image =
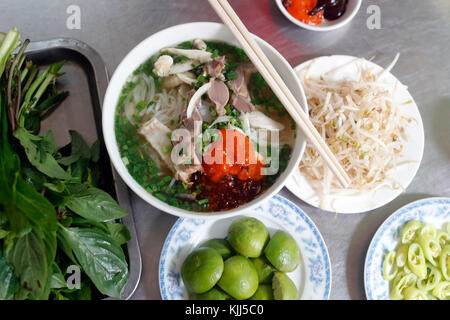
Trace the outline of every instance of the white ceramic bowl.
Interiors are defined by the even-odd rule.
[[[285,17],[295,24],[305,29],[316,31],[329,31],[337,29],[345,25],[353,19],[357,12],[358,12],[362,2],[362,0],[348,0],[345,12],[342,16],[335,20],[331,21],[324,19],[321,25],[315,26],[309,25],[298,20],[291,15],[287,10],[282,3],[282,0],[275,0],[278,7]]]
[[[251,202],[229,211],[207,213],[190,211],[174,207],[158,199],[146,191],[129,173],[121,159],[115,136],[114,125],[115,112],[120,93],[129,75],[143,63],[162,48],[197,38],[222,41],[239,46],[229,30],[223,24],[207,22],[197,22],[174,26],[152,35],[139,44],[124,58],[115,71],[108,86],[104,99],[102,121],[105,142],[111,161],[122,179],[137,195],[150,204],[163,211],[177,216],[193,218],[219,218],[235,216],[273,196],[283,187],[289,175],[297,168],[306,144],[305,139],[299,128],[297,131],[296,140],[288,166],[273,185]],[[258,43],[303,108],[307,111],[306,97],[294,71],[286,60],[271,46],[266,42],[255,36]]]

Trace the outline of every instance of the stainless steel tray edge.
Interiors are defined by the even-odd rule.
[[[93,76],[93,80],[90,85],[95,85],[95,91],[97,94],[99,108],[102,110],[103,100],[109,80],[108,72],[101,56],[91,47],[85,43],[75,39],[69,38],[58,38],[48,40],[31,42],[27,49],[27,54],[33,54],[44,53],[49,50],[55,50],[60,49],[73,51],[81,55],[88,61],[92,68]],[[112,175],[114,180],[117,199],[120,205],[130,214],[121,219],[130,231],[131,235],[131,240],[127,243],[127,247],[129,258],[129,278],[123,293],[120,299],[129,300],[138,287],[141,278],[142,270],[142,260],[133,213],[133,208],[129,196],[129,190],[114,168],[111,163]],[[103,135],[98,137],[103,140]]]

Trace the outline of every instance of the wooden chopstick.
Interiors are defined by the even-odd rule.
[[[350,182],[350,179],[331,151],[328,146],[317,131],[306,114],[300,106],[275,69],[247,29],[230,5],[227,0],[217,0],[219,4],[231,20],[232,23],[241,34],[242,36],[247,42],[256,55],[275,81],[275,85],[278,85],[283,93],[290,101],[293,107],[299,114],[302,119],[301,120],[308,128],[308,129],[314,138],[308,136],[307,132],[303,130],[313,143],[330,168],[335,174],[339,180],[344,179],[346,181],[340,181],[343,186],[347,187]],[[339,175],[335,173],[337,169],[339,171]],[[321,151],[327,154],[326,155],[322,155]],[[296,121],[300,125],[302,129],[304,129],[300,123]],[[283,100],[279,98],[281,102]]]
[[[314,139],[322,146],[323,151],[325,151],[330,159],[334,161],[333,165],[335,165],[337,170],[339,170],[341,175],[345,177],[347,183],[350,183],[350,179],[345,171],[339,163],[325,142],[315,128],[304,111],[300,106],[275,69],[247,29],[230,5],[227,0],[219,0],[218,2],[222,7],[223,11],[228,15],[234,25],[253,50],[257,57],[275,80],[275,84],[278,85],[283,92],[290,101],[295,110],[298,112],[304,123],[309,129],[314,136]]]
[[[261,49],[240,19],[226,0],[208,0],[210,4],[222,20],[225,23],[236,38],[252,62],[258,70],[294,120],[300,127],[306,136],[310,140],[343,187],[347,187],[351,181],[349,177],[307,116],[283,81]]]

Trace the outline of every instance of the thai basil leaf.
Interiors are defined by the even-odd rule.
[[[91,159],[91,152],[89,147],[80,134],[73,130],[69,130],[72,138],[71,145],[71,152],[70,156],[61,158],[58,161],[60,164],[68,166],[76,162],[82,158],[87,159]]]
[[[55,294],[55,300],[91,300],[91,284],[89,280],[82,280],[81,283],[81,288],[79,289],[74,289],[62,288],[56,291]]]
[[[52,273],[50,283],[50,287],[53,289],[67,288],[67,283],[61,270],[57,264],[53,262],[52,267]]]
[[[79,183],[83,182],[83,180],[85,176],[88,169],[89,163],[89,159],[83,158],[81,158],[75,162],[71,164],[68,170],[69,173],[72,177],[71,182],[79,182]]]
[[[44,174],[37,170],[33,168],[27,167],[22,167],[21,171],[22,175],[26,182],[33,186],[35,190],[42,190],[44,187],[44,183],[48,182],[47,181],[46,177]]]
[[[50,177],[65,180],[72,178],[57,162],[50,151],[54,150],[48,135],[43,137],[30,134],[25,128],[18,128],[14,133],[14,135],[20,142],[24,149],[28,159],[32,165],[36,167],[40,171]]]
[[[79,160],[79,156],[77,156],[69,155],[71,156],[63,157],[57,160],[58,163],[62,165],[68,166],[78,161]]]
[[[39,136],[42,138],[39,144],[41,150],[45,152],[50,154],[54,154],[56,152],[56,148],[52,131],[48,131]]]
[[[107,224],[103,222],[99,222],[76,216],[72,216],[72,225],[73,227],[90,228],[94,227],[107,234],[109,234],[109,230]]]
[[[8,264],[1,251],[0,252],[0,300],[9,300],[14,298],[14,295],[17,291],[19,287],[19,282],[17,278],[13,273],[12,268]]]
[[[78,262],[73,254],[73,252],[70,244],[68,240],[64,235],[63,230],[63,228],[58,228],[57,232],[57,236],[58,248],[62,250],[66,255],[73,263],[78,264]]]
[[[11,203],[4,205],[5,212],[8,219],[10,228],[14,233],[13,237],[18,236],[22,236],[26,234],[31,231],[31,226],[28,219],[26,214]]]
[[[91,154],[89,146],[87,144],[80,134],[76,131],[72,130],[70,130],[71,138],[72,136],[71,149],[71,154],[73,155],[77,155],[81,158],[85,158],[89,159],[91,158]]]
[[[19,285],[19,288],[14,297],[15,300],[24,300],[28,298],[30,294],[30,290],[29,292],[26,288],[24,288]]]
[[[33,134],[38,134],[40,130],[41,126],[41,119],[39,114],[29,114],[26,118],[25,116],[24,124],[24,128],[28,131]]]
[[[35,228],[33,231],[22,237],[17,239],[12,249],[6,256],[8,262],[13,268],[15,274],[19,279],[21,286],[29,291],[32,296],[38,299],[44,294],[48,279],[49,269],[46,249],[42,234]]]
[[[54,183],[47,182],[42,185],[47,188],[49,188],[48,189],[57,193],[63,193],[66,188],[65,183],[61,181],[57,181]]]
[[[128,242],[131,238],[131,234],[127,227],[124,225],[120,223],[114,223],[108,222],[107,225],[109,232],[110,236],[119,244],[122,245]]]
[[[128,266],[122,248],[113,239],[102,232],[95,229],[81,228],[65,228],[61,227],[62,232],[70,245],[76,257],[84,271],[95,285],[100,292],[106,295],[119,298],[121,295],[128,279]]]
[[[16,204],[19,209],[28,216],[28,217],[32,222],[46,230],[56,230],[57,226],[57,221],[56,212],[53,206],[43,195],[38,192],[31,186],[22,179],[18,179],[16,189]]]
[[[63,295],[61,291],[57,290],[59,291],[57,291],[53,294],[55,294],[54,300],[62,301],[63,300],[70,300],[69,298]]]
[[[67,294],[67,297],[72,300],[91,300],[91,285],[89,281],[82,281],[81,284],[81,288],[78,290],[73,290]]]
[[[46,250],[47,262],[49,266],[51,266],[55,259],[57,250],[57,237],[56,230],[44,230],[46,229],[42,230],[42,234]]]
[[[117,203],[108,193],[96,188],[85,188],[83,189],[79,189],[68,198],[66,205],[67,207],[79,215],[85,218],[93,221],[102,222],[110,221],[121,218],[127,215],[127,212],[120,207]]]
[[[10,232],[11,231],[0,229],[0,239],[2,239],[6,237]]]
[[[0,211],[0,226],[8,221],[7,218],[6,214],[4,212]]]

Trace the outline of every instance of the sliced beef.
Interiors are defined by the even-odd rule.
[[[222,116],[226,114],[225,108],[224,108],[227,103],[228,103],[229,97],[229,92],[228,88],[225,84],[224,82],[211,78],[210,80],[211,86],[208,91],[207,94],[210,100],[214,103],[216,112],[217,112],[218,116]]]
[[[222,72],[225,66],[225,56],[220,56],[216,58],[206,64],[204,68],[205,71],[207,75],[208,75],[212,78],[217,78],[223,80],[224,80],[224,76]]]
[[[193,46],[195,49],[202,50],[206,50],[207,48],[207,46],[205,42],[201,39],[195,39],[193,42]]]
[[[235,94],[232,95],[231,104],[232,106],[239,111],[243,113],[249,113],[254,111],[255,110],[255,106],[246,98],[242,96]]]
[[[237,77],[233,80],[228,81],[231,90],[236,94],[244,97],[248,97],[249,93],[248,92],[244,71],[241,65],[236,70]]]

